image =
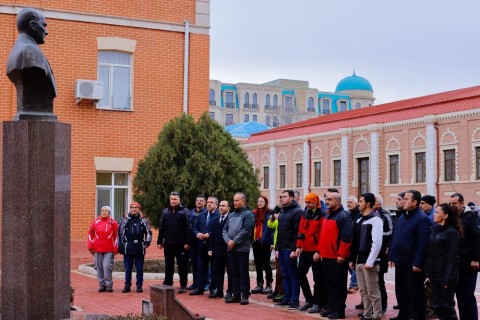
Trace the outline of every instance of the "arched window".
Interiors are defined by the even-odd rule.
[[[253,106],[256,106],[257,104],[257,95],[258,94],[254,93],[253,92],[252,101]]]
[[[209,92],[209,105],[214,106],[216,105],[215,96],[215,91],[212,89],[210,89]]]
[[[315,112],[314,104],[314,100],[311,96],[308,100],[308,104],[307,111],[310,112]]]
[[[278,105],[278,99],[277,95],[274,95],[273,98],[273,106],[275,109]]]
[[[245,93],[245,103],[244,101],[245,105],[247,105],[249,104],[249,93],[247,93],[249,92]]]
[[[358,101],[355,105],[355,107],[356,109],[361,108],[361,105]]]
[[[266,100],[265,104],[268,108],[270,105],[270,94],[267,94],[266,97],[265,102]]]

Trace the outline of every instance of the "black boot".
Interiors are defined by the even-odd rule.
[[[274,291],[267,295],[268,300],[269,299],[273,299],[278,293],[278,291],[274,290],[276,291]]]
[[[241,300],[240,304],[242,305],[246,305],[249,304],[248,295],[249,294],[243,294],[242,292],[241,296]]]
[[[272,281],[267,281],[266,285],[262,292],[264,294],[271,294],[272,292],[272,286],[271,288]]]
[[[252,294],[258,294],[263,292],[263,281],[259,281],[258,283],[257,281],[257,286],[253,289],[251,291]]]
[[[105,292],[106,290],[106,286],[104,285],[100,285],[99,288],[98,292]]]
[[[131,285],[125,285],[124,290],[123,288],[122,293],[124,293],[131,292],[131,288],[130,290]]]

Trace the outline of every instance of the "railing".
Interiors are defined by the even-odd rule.
[[[258,110],[259,109],[259,105],[257,104],[251,104],[251,108],[254,110]]]
[[[328,109],[322,109],[322,114],[330,114],[330,110]]]
[[[307,112],[315,112],[315,108],[307,108]]]
[[[216,106],[216,101],[214,100],[210,100],[209,103],[210,106]]]
[[[250,109],[250,104],[246,103],[244,105],[244,109]]]
[[[225,103],[225,107],[228,108],[235,108],[235,103]]]
[[[265,106],[265,111],[274,111],[278,110],[278,106],[266,105]]]

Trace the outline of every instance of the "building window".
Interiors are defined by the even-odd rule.
[[[265,124],[269,126],[271,126],[271,117],[267,115],[265,118]]]
[[[212,106],[216,106],[215,95],[215,91],[212,89],[210,89],[209,92],[209,105]]]
[[[314,186],[316,187],[320,187],[321,185],[321,162],[314,162]]]
[[[334,186],[340,186],[341,184],[341,160],[335,160],[333,161],[334,167]]]
[[[356,110],[357,109],[361,108],[361,105],[358,101],[355,105]]]
[[[275,110],[278,106],[278,97],[279,96],[275,95],[273,97],[273,106]]]
[[[103,82],[103,99],[99,101],[100,108],[120,110],[131,110],[131,78],[131,66],[132,54],[113,51],[98,51],[98,79]]]
[[[249,122],[250,121],[249,116],[250,115],[246,114],[244,116],[244,122]]]
[[[330,100],[323,99],[322,102],[322,114],[330,114]]]
[[[303,166],[301,163],[297,163],[299,164],[296,164],[296,186],[297,188],[301,188],[303,184]]]
[[[257,122],[257,115],[252,115],[252,121]]]
[[[455,170],[456,172],[455,159],[455,149],[450,149],[452,150],[445,150],[444,153],[444,157],[445,177],[445,181],[455,181],[456,179],[456,175]]]
[[[478,180],[480,180],[480,147],[476,147],[476,178]]]
[[[269,189],[269,167],[267,166],[268,167],[263,167],[263,189]]]
[[[102,206],[109,206],[112,210],[114,220],[120,221],[128,211],[128,202],[129,180],[129,174],[120,172],[97,172],[96,177],[96,212],[99,213]]]
[[[340,101],[340,112],[346,111],[347,104],[346,101]]]
[[[392,184],[398,184],[399,182],[399,156],[397,155],[390,155],[389,158],[389,183]]]
[[[270,94],[266,94],[265,101],[265,105],[266,109],[269,109],[271,105],[270,104]]]
[[[225,126],[227,126],[233,124],[233,114],[225,114]]]
[[[249,99],[249,94],[248,92],[246,93],[245,94],[244,108],[246,109],[250,108]]]
[[[257,99],[257,94],[255,93],[253,93],[252,98],[252,107],[253,109],[257,109],[258,108]]]
[[[285,112],[294,112],[294,110],[293,97],[289,96],[286,96],[285,99]]]
[[[227,108],[235,108],[235,105],[233,99],[233,92],[226,92],[225,97],[226,97],[226,101],[225,106]]]
[[[279,125],[279,123],[278,116],[274,115],[276,116],[273,116],[273,122],[272,126],[274,127],[278,127]]]
[[[279,187],[282,189],[286,187],[286,166],[284,165],[280,165],[279,168]]]
[[[308,100],[308,103],[307,112],[315,112],[314,104],[314,100],[311,96]]]
[[[424,183],[426,180],[426,153],[424,152],[420,152],[415,154],[416,170],[416,182],[419,183]]]
[[[209,112],[209,115],[212,120],[215,120],[215,112]]]

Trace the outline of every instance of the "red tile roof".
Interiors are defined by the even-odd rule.
[[[480,86],[475,86],[431,95],[404,100],[332,114],[294,123],[258,133],[254,134],[248,139],[247,143],[253,143],[262,142],[308,134],[313,134],[331,131],[343,128],[365,126],[371,124],[378,124],[420,118],[427,115],[437,115],[441,114],[480,108]]]

